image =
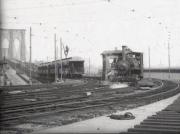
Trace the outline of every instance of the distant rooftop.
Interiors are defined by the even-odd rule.
[[[71,57],[62,59],[64,61],[84,61],[81,57],[75,56],[76,57]],[[58,60],[57,61],[57,62],[62,60],[59,60],[61,59]],[[54,62],[56,61],[51,61]]]
[[[104,52],[100,54],[102,55],[113,54],[118,54],[122,53],[122,50],[118,50],[116,49],[114,50],[107,50],[103,51]],[[128,48],[126,48],[126,52],[129,53],[142,53],[140,52],[135,52]]]
[[[103,51],[102,55],[111,54],[117,54],[122,53],[122,50],[105,50],[107,51]]]
[[[80,57],[76,57],[78,56],[75,57],[71,57],[62,59],[63,62],[70,61],[79,61],[83,62],[84,60]],[[47,65],[54,64],[55,61],[54,61],[50,62],[41,63],[40,66]],[[57,60],[56,61],[58,63],[60,63],[61,60],[59,59]]]

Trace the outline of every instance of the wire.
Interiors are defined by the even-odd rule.
[[[107,19],[109,20],[101,19],[92,19],[86,20],[88,19],[84,20],[81,19],[77,20],[59,20],[53,21],[53,24],[56,25],[55,23],[58,23],[56,24],[61,23],[80,23],[84,22],[82,23],[87,22],[85,23],[92,22],[106,22],[104,21],[108,22],[106,21],[115,22],[121,21],[119,22],[124,22],[136,20],[139,18],[126,18],[122,19],[119,17],[115,18],[117,19]],[[1,24],[5,23],[4,24],[8,23],[21,24],[33,24],[41,26],[43,25],[47,25],[48,23],[48,25],[51,23],[43,22],[16,22],[8,21],[10,22],[6,21],[8,22],[1,22],[3,21],[0,22]],[[52,23],[51,24],[52,26]]]
[[[97,0],[99,1],[95,0],[92,0],[88,2],[87,1],[85,2],[77,2],[75,3],[73,2],[69,4],[65,4],[53,5],[49,4],[51,5],[41,6],[28,7],[16,8],[11,8],[5,10],[25,10],[23,9],[28,10],[34,9],[45,8],[49,8],[62,7],[73,6],[86,5],[91,4],[95,4],[105,1],[103,0]]]

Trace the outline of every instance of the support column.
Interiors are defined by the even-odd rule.
[[[9,34],[9,45],[8,54],[8,58],[11,59],[13,58],[13,31],[11,29],[8,34]]]
[[[2,35],[2,30],[0,28],[0,60],[2,60],[2,44],[3,40]]]
[[[26,60],[25,49],[25,30],[22,30],[20,34],[21,35],[21,39],[20,43],[21,41],[20,54],[20,59],[21,61],[25,61]]]
[[[103,57],[103,65],[102,76],[102,80],[106,80],[106,76],[107,66],[107,57],[106,59],[107,56],[106,55],[102,55]]]

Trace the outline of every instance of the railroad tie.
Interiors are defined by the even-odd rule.
[[[123,132],[120,134],[152,134],[150,133],[157,134],[180,134],[180,100],[180,96],[174,103],[168,106],[168,107],[161,111],[156,113],[156,115],[151,115],[153,116],[148,117],[142,122],[138,125],[135,125],[134,128],[129,128],[127,132]]]

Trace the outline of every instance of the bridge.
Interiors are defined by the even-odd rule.
[[[23,61],[27,60],[26,59],[26,52],[25,35],[25,29],[0,29],[1,38],[0,41],[1,39],[1,44],[2,44],[0,48],[0,59],[3,59],[4,57],[10,59],[15,59]]]
[[[10,62],[10,61],[16,63],[15,61],[20,61],[25,62],[26,60],[26,52],[25,35],[25,29],[2,29],[1,27],[0,32],[1,37],[0,40],[1,44],[0,49],[0,81],[1,85],[6,85],[1,83],[6,83],[8,78],[7,77],[7,66],[4,65],[11,63]],[[16,78],[13,78],[17,80],[19,78],[14,75],[12,75]],[[11,73],[14,74],[11,69]]]

